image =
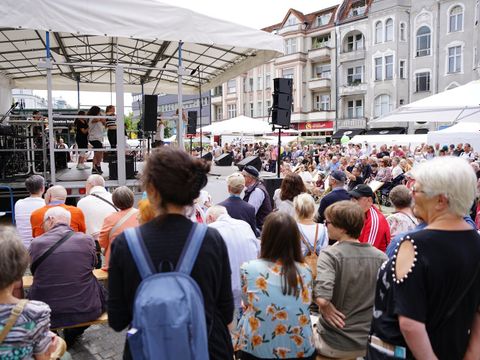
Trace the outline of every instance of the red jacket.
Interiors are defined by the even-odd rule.
[[[383,214],[373,205],[366,213],[366,217],[365,221],[364,226],[360,235],[359,240],[362,243],[368,243],[372,245],[381,251],[385,252],[387,247],[390,242],[391,238],[390,233],[390,229],[387,221]]]

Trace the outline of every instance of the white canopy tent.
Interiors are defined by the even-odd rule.
[[[272,133],[272,126],[265,121],[248,117],[241,114],[240,116],[230,119],[213,123],[209,125],[202,128],[202,132],[206,133],[210,133],[213,135],[218,135],[237,134],[235,133],[244,134],[263,134]]]
[[[431,122],[450,123],[464,121],[476,121],[480,122],[480,80],[474,80],[462,86],[439,93],[400,107],[391,113],[379,118],[370,121],[370,125],[389,123],[422,122]]]
[[[179,113],[182,113],[183,92],[198,93],[201,86],[206,91],[254,67],[266,62],[283,52],[283,38],[268,33],[199,14],[189,10],[152,0],[61,0],[3,0],[0,9],[0,73],[9,79],[11,88],[48,89],[49,138],[53,140],[52,90],[76,90],[115,91],[117,111],[117,137],[122,138],[124,130],[123,114],[124,110],[123,95],[124,91],[153,94],[178,92]],[[125,184],[125,145],[120,141],[118,148],[118,171],[120,184]],[[55,185],[54,142],[50,141],[50,167],[51,181]],[[183,146],[183,128],[181,122],[177,121],[177,133],[179,137],[179,146]]]
[[[427,142],[427,134],[413,134],[411,135],[405,134],[403,135],[358,135],[352,138],[348,143],[361,144],[367,143],[371,146],[372,145],[376,145],[378,146],[383,144],[390,145],[400,145],[415,146]]]
[[[463,143],[463,144],[468,143],[473,146],[474,150],[476,151],[480,150],[480,122],[476,123],[468,122],[460,122],[460,123],[444,129],[437,131],[427,133],[427,140],[429,144],[433,144],[438,143],[443,146],[444,145]]]

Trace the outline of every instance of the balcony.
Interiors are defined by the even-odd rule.
[[[331,87],[331,82],[330,77],[324,77],[322,78],[315,78],[311,79],[308,83],[308,89],[311,90],[323,90],[330,89]]]
[[[345,96],[363,94],[367,92],[367,85],[366,83],[362,83],[358,81],[354,81],[354,82],[339,87],[339,96]]]
[[[313,48],[308,51],[308,59],[313,62],[320,62],[325,61],[330,59],[331,55],[331,51],[332,51],[330,42],[327,42],[320,44],[317,48]]]
[[[335,111],[333,110],[325,111],[314,109],[309,113],[307,115],[307,121],[326,121],[331,120],[335,118]]]
[[[278,35],[282,35],[290,32],[299,31],[303,30],[303,23],[297,23],[299,24],[289,25],[285,25],[283,28],[279,29],[277,33]]]
[[[301,61],[305,62],[306,60],[306,54],[301,52],[294,52],[296,53],[288,54],[275,58],[275,65],[280,65],[286,63],[294,62],[297,61]]]
[[[222,95],[217,95],[215,96],[211,96],[211,104],[214,105],[220,105],[222,102]]]
[[[358,128],[362,129],[366,129],[367,125],[367,119],[363,117],[359,118],[340,118],[336,120],[337,127],[336,125],[337,130],[344,129],[358,129]]]
[[[339,60],[340,63],[353,61],[360,60],[364,60],[366,56],[366,50],[364,49],[359,49],[351,51],[340,53]]]

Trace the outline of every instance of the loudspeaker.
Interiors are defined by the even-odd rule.
[[[129,179],[133,179],[135,178],[134,167],[134,157],[130,155],[126,155],[126,178]],[[117,159],[115,159],[109,162],[109,180],[118,180],[118,176]]]
[[[261,171],[262,163],[261,159],[257,156],[250,156],[237,163],[237,167],[238,167],[240,171],[242,171],[244,167],[249,165],[254,167],[259,171]]]
[[[158,103],[158,95],[144,95],[143,100],[143,125],[144,123],[143,130],[146,131],[152,131],[152,132],[157,130],[157,123],[158,109],[157,111]]]
[[[207,161],[212,161],[213,159],[213,154],[210,152],[205,153],[202,157],[202,159],[206,160]]]
[[[190,135],[194,135],[196,134],[197,118],[197,112],[195,111],[188,111],[188,117],[187,134]]]
[[[230,153],[226,153],[221,155],[215,159],[215,164],[218,166],[231,166],[233,159],[232,155]]]
[[[286,78],[275,78],[274,81],[274,91],[275,93],[279,93],[292,94],[293,88],[293,83],[292,79]]]
[[[285,128],[289,128],[290,126],[291,110],[277,109],[273,108],[275,109],[272,109],[272,122],[274,125],[278,125],[283,127]]]
[[[264,177],[263,182],[273,204],[273,197],[275,190],[279,189],[281,186],[283,179],[281,178],[273,177],[271,178],[265,178]]]
[[[279,109],[290,110],[291,110],[292,106],[292,98],[291,94],[278,93],[273,93],[273,108]]]

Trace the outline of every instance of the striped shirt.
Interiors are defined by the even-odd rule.
[[[39,301],[29,301],[22,312],[0,347],[0,359],[33,359],[33,355],[45,353],[51,343],[53,334],[49,331],[50,323],[50,309],[48,305]],[[0,304],[0,332],[10,317],[11,311],[15,304]]]
[[[112,119],[108,118],[106,120],[106,126],[107,128],[111,126],[116,126],[116,119]],[[106,116],[115,116],[115,114],[106,114]]]
[[[362,231],[358,240],[362,243],[368,243],[374,246],[381,251],[385,252],[391,238],[390,233],[390,229],[385,217],[375,206],[371,206],[371,208],[365,213],[366,217]]]

